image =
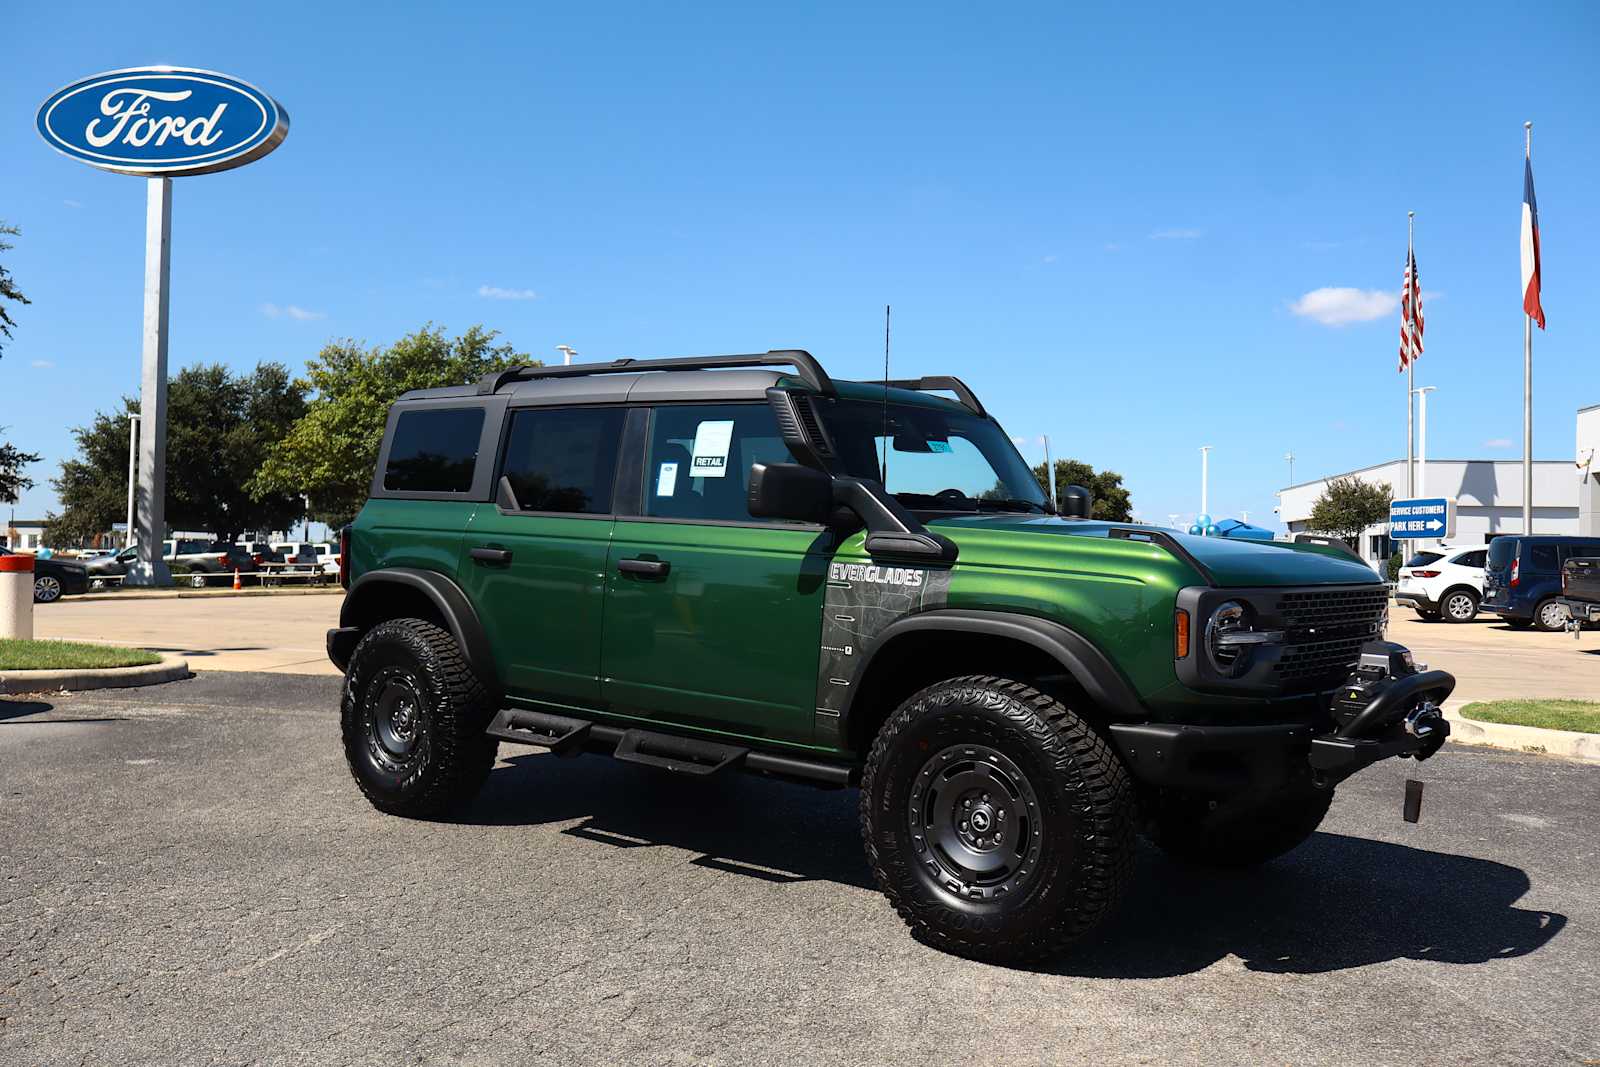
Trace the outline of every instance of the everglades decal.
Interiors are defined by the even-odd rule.
[[[815,721],[819,739],[837,739],[841,714],[847,705],[867,648],[891,623],[907,615],[943,606],[948,601],[949,570],[831,562],[824,596],[822,634]]]

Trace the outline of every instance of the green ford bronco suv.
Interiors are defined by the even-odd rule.
[[[1340,781],[1379,758],[1431,756],[1449,733],[1437,707],[1455,686],[1449,673],[1419,669],[1404,648],[1383,642],[1388,593],[1369,568],[1332,546],[1245,543],[1089,519],[1088,492],[1073,487],[1058,514],[1006,433],[960,379],[837,382],[805,351],[506,370],[471,385],[408,393],[391,407],[369,499],[343,538],[345,601],[327,650],[344,673],[342,740],[356,784],[379,810],[431,818],[468,803],[491,771],[500,741],[542,746],[558,757],[592,752],[693,777],[747,771],[832,787],[858,787],[865,852],[878,883],[916,935],[949,951],[992,961],[1045,957],[1093,929],[1115,904],[1129,878],[1136,831],[1180,858],[1222,865],[1258,864],[1295,846],[1316,830]]]

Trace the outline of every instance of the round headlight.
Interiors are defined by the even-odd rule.
[[[1218,606],[1211,615],[1206,628],[1206,646],[1208,655],[1214,667],[1223,675],[1231,675],[1240,665],[1247,651],[1246,646],[1228,640],[1233,636],[1248,629],[1248,607],[1241,602],[1230,600]]]

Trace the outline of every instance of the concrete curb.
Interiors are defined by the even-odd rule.
[[[1522,752],[1553,755],[1600,765],[1600,734],[1548,729],[1488,722],[1462,717],[1458,706],[1444,708],[1444,715],[1451,725],[1450,741],[1463,744],[1494,747]]]
[[[230,588],[207,590],[184,589],[180,590],[108,591],[93,591],[61,598],[57,603],[96,601],[116,601],[242,597],[302,596],[315,595],[342,595],[346,591],[335,582],[330,585],[295,588],[274,587],[270,589],[252,588],[235,591]]]
[[[185,659],[163,654],[159,663],[133,667],[80,669],[8,671],[0,675],[0,694],[38,693],[148,686],[187,678],[192,676]]]

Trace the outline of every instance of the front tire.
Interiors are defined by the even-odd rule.
[[[1257,866],[1293,850],[1316,831],[1331,806],[1334,790],[1305,786],[1284,790],[1243,811],[1228,815],[1220,802],[1207,797],[1187,794],[1164,795],[1154,801],[1148,814],[1144,834],[1153,844],[1179,860],[1200,865],[1231,868]]]
[[[1535,609],[1533,617],[1533,624],[1539,630],[1545,632],[1557,632],[1565,629],[1567,618],[1566,610],[1551,597],[1539,603]]]
[[[196,571],[188,579],[188,583],[191,588],[202,589],[207,588],[207,577],[205,573]]]
[[[875,740],[863,772],[860,814],[867,857],[877,882],[915,936],[934,947],[978,960],[1013,963],[1052,956],[1096,927],[1113,909],[1131,875],[1134,835],[1131,777],[1102,737],[1061,702],[1022,683],[997,677],[972,676],[942,682],[913,695],[890,716]]]
[[[1470,590],[1459,589],[1448,592],[1441,603],[1441,615],[1448,623],[1461,624],[1473,621],[1478,613],[1479,597]]]
[[[63,594],[63,588],[60,580],[53,575],[36,575],[34,582],[33,599],[35,603],[50,603],[60,599]]]
[[[484,734],[493,710],[488,695],[447,630],[421,619],[398,619],[380,623],[363,636],[351,656],[341,708],[342,732],[347,762],[358,786],[374,807],[391,814],[423,818],[441,815],[465,805],[476,794],[493,765],[499,743]]]

